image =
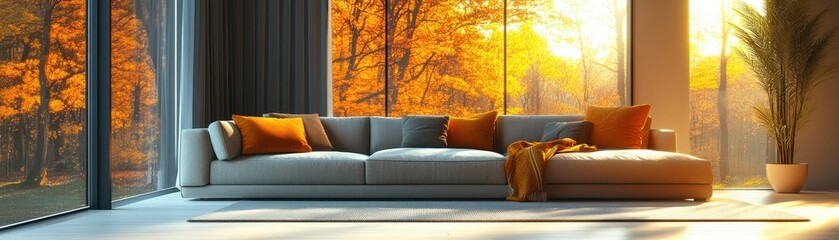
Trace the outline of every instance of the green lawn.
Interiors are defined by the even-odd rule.
[[[84,178],[80,178],[61,185],[54,186],[24,187],[17,184],[10,184],[0,187],[0,226],[3,226],[18,222],[74,209],[84,206],[86,201],[85,186]]]
[[[40,217],[78,208],[86,204],[85,180],[82,176],[55,186],[25,187],[15,183],[0,183],[0,227],[22,221]],[[145,170],[125,170],[113,172],[112,199],[117,200],[150,192],[156,190],[154,186],[147,183]]]

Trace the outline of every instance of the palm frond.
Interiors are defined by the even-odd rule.
[[[826,55],[834,40],[836,32],[836,28],[823,31],[819,28],[825,15],[830,9],[825,9],[813,16],[808,15],[809,7],[804,0],[764,0],[765,13],[761,14],[757,9],[741,2],[734,11],[743,20],[741,25],[732,25],[735,34],[744,44],[745,48],[737,51],[756,74],[759,80],[759,85],[768,95],[768,104],[754,107],[755,115],[761,125],[765,127],[775,141],[778,156],[776,162],[784,164],[792,164],[795,153],[796,134],[808,123],[808,119],[814,108],[811,98],[812,90],[838,71],[835,66],[828,66]]]

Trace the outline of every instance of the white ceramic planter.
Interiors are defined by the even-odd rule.
[[[779,193],[798,193],[806,181],[808,173],[808,163],[798,163],[796,164],[766,164],[766,174],[772,188]]]

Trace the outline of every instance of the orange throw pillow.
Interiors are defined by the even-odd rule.
[[[276,153],[311,152],[312,148],[307,144],[302,118],[289,118],[283,119],[268,117],[253,117],[233,115],[232,117],[237,126],[240,130],[242,138],[242,154],[247,155],[253,154]]]
[[[600,149],[618,148],[619,149],[639,149],[642,145],[643,129],[647,120],[651,107],[650,105],[637,105],[626,107],[606,107],[590,106],[586,109],[585,120],[592,122],[593,124],[589,140],[589,144],[595,145]]]
[[[492,111],[468,117],[462,118],[450,118],[448,126],[448,135],[447,139],[448,147],[455,148],[466,148],[486,150],[492,151],[494,148],[494,140],[493,136],[497,117],[497,111]]]

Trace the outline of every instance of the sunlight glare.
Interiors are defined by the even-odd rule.
[[[607,58],[615,43],[614,19],[612,18],[611,7],[602,7],[605,6],[612,6],[614,0],[597,0],[587,1],[565,0],[554,0],[553,5],[555,13],[567,13],[572,20],[579,19],[578,23],[559,22],[559,20],[534,23],[534,31],[546,37],[553,55],[575,60],[580,60],[581,54],[579,46],[579,42],[573,40],[582,36],[587,49],[591,49],[595,51],[595,58],[600,59]],[[580,33],[568,30],[576,28],[575,24],[580,24]],[[621,7],[625,7],[626,2],[617,0]],[[620,36],[625,39],[627,36]],[[542,16],[546,17],[547,13]]]

